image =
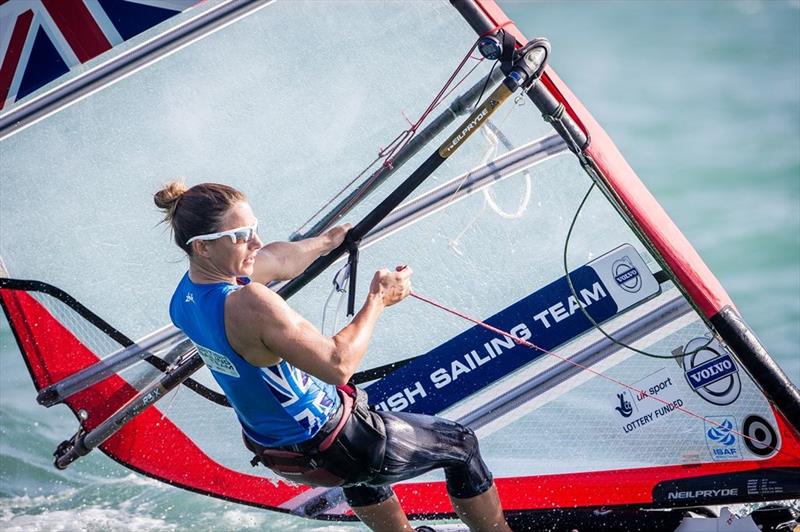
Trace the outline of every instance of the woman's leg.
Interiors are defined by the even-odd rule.
[[[367,526],[372,530],[378,532],[387,532],[414,531],[401,507],[399,501],[394,494],[391,497],[379,503],[367,506],[351,506],[357,517]]]
[[[496,488],[493,484],[490,489],[479,495],[469,498],[462,499],[449,495],[453,506],[460,519],[474,532],[490,531],[495,532],[511,532],[502,511]]]
[[[477,438],[472,430],[457,423],[437,417],[414,414],[379,412],[385,423],[387,438],[386,452],[381,473],[371,483],[392,483],[414,477],[436,468],[444,468],[448,494],[459,517],[474,531],[490,530],[494,532],[504,532],[510,530],[504,518],[499,498],[490,471],[481,458]]]

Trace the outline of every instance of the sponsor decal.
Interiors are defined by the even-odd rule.
[[[680,354],[698,350],[694,354],[683,357],[683,367],[686,380],[694,392],[708,402],[720,406],[726,406],[731,404],[739,397],[741,390],[741,382],[737,366],[733,358],[716,340],[705,337],[699,337],[689,341],[685,346],[680,347],[672,352]]]
[[[571,291],[566,277],[562,277],[532,293],[485,320],[490,325],[510,332],[511,336],[530,341],[547,350],[554,349],[593,327],[581,309],[585,309],[597,323],[601,323],[659,293],[659,285],[633,247],[624,245],[572,271],[570,276],[575,292]],[[475,326],[415,359],[382,379],[366,387],[372,403],[380,410],[432,413],[439,412],[545,354],[543,352],[520,345],[514,340]],[[642,280],[642,288],[634,294],[620,288],[612,274],[612,264],[626,256]],[[625,398],[633,407],[634,398]],[[621,405],[618,397],[613,406]],[[672,387],[673,378],[665,386]],[[667,406],[656,403],[656,407]]]
[[[155,401],[161,394],[160,388],[156,388],[147,394],[142,398],[142,403],[145,405]]]
[[[723,488],[721,489],[708,489],[698,490],[676,491],[668,493],[666,499],[671,500],[698,499],[708,499],[712,498],[716,499],[722,497],[735,497],[739,495],[739,488]]]
[[[745,471],[729,471],[716,474],[702,474],[702,467],[695,473],[699,476],[662,481],[655,485],[652,493],[654,502],[672,502],[682,504],[695,504],[695,502],[712,503],[717,502],[721,504],[734,499],[741,501],[743,497],[770,496],[775,499],[796,497],[800,489],[796,471],[789,468],[776,468],[760,467]]]
[[[634,265],[629,256],[626,255],[613,262],[612,268],[614,279],[623,290],[633,293],[638,292],[642,287],[642,279],[637,269]]]
[[[633,246],[624,244],[611,252],[593,261],[589,265],[594,268],[621,310],[638,304],[644,299],[660,292],[660,286],[644,261]]]
[[[196,344],[195,345],[199,354],[208,368],[214,371],[238,378],[240,377],[240,375],[235,367],[226,356],[209,349]]]
[[[739,438],[736,433],[738,432],[735,418],[731,416],[720,416],[718,417],[707,417],[705,423],[705,435],[708,448],[713,460],[718,461],[738,460],[742,458],[739,446]],[[717,424],[711,423],[709,421],[717,422]]]
[[[626,395],[623,391],[623,393],[618,393],[617,396],[621,404],[614,408],[624,417],[629,417],[633,414],[633,409],[630,401],[626,400]]]
[[[776,452],[779,446],[779,439],[776,431],[770,423],[762,417],[755,415],[750,415],[745,418],[743,425],[742,434],[747,437],[743,438],[746,448],[755,455],[761,457],[766,457]]]
[[[713,359],[698,366],[687,370],[686,375],[689,382],[693,389],[703,388],[736,372],[737,368],[729,355],[725,354],[717,356]]]
[[[673,378],[667,374],[665,367],[632,384],[633,391],[627,388],[617,392],[614,409],[623,419],[619,427],[624,434],[630,434],[649,424],[659,421],[684,404],[680,391],[674,383]],[[654,397],[660,399],[655,401]]]

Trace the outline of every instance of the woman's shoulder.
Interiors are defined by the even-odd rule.
[[[252,282],[239,287],[228,295],[227,300],[227,304],[231,307],[247,309],[251,311],[256,310],[267,310],[277,304],[283,303],[283,299],[277,294],[269,288],[261,283]]]

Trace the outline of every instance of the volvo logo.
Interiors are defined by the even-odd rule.
[[[628,256],[624,256],[612,263],[612,272],[615,280],[622,289],[628,292],[634,293],[639,291],[642,286],[642,280],[638,271]]]
[[[711,341],[705,337],[699,337],[689,341],[681,352],[693,354],[683,357],[683,367],[686,380],[693,390],[704,399],[713,404],[723,406],[733,403],[738,397],[741,391],[741,382],[737,367],[732,356],[725,351],[717,342]]]

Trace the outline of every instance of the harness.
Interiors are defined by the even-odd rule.
[[[332,487],[364,481],[380,471],[384,458],[386,438],[383,422],[379,415],[369,409],[367,393],[351,385],[337,387],[342,405],[313,438],[302,443],[279,447],[265,447],[253,441],[243,433],[244,445],[255,454],[250,463],[255,467],[259,462],[287,480],[315,486]]]

